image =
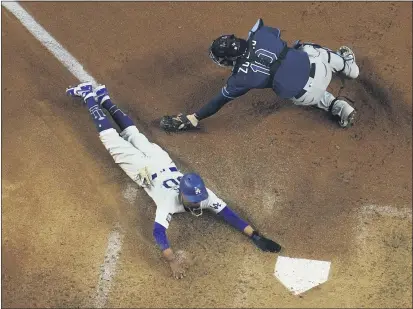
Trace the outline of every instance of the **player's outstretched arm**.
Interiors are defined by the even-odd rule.
[[[169,116],[163,116],[160,122],[160,126],[166,131],[170,132],[187,130],[197,128],[200,120],[204,119],[211,116],[217,112],[228,102],[232,100],[232,99],[225,97],[220,93],[209,102],[201,108],[198,112],[191,114],[185,115],[181,113],[177,115]]]
[[[218,112],[225,104],[245,94],[250,90],[250,86],[245,81],[243,76],[238,76],[238,74],[234,74],[229,77],[226,85],[222,88],[218,95],[217,95],[193,115],[197,117],[198,120],[201,120],[211,116]]]
[[[223,96],[221,92],[219,94],[212,99],[199,110],[195,113],[193,115],[199,120],[201,120],[209,117],[213,115],[219,111],[226,103],[230,102],[233,98],[231,98]]]
[[[249,237],[257,247],[263,251],[268,252],[278,252],[281,250],[281,246],[277,243],[263,236],[257,231],[252,228],[247,222],[242,219],[233,211],[227,206],[226,206],[217,214],[221,217],[228,223]]]
[[[163,256],[169,264],[171,268],[173,276],[177,279],[181,279],[181,278],[185,277],[185,265],[183,265],[183,261],[177,257],[177,256],[170,247],[170,245],[166,235],[166,228],[159,223],[155,222],[154,224],[153,235],[157,244],[162,251]]]

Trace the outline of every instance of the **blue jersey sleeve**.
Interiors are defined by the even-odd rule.
[[[157,244],[160,248],[163,251],[169,248],[170,247],[169,242],[166,235],[166,228],[160,224],[156,222],[154,224],[153,231],[153,235]]]
[[[211,101],[196,112],[197,118],[200,120],[204,119],[216,113],[220,109],[227,103],[236,98],[248,92],[251,88],[251,86],[245,86],[247,83],[245,76],[240,76],[235,73],[228,78],[227,83],[221,90]]]
[[[277,28],[275,28],[267,26],[265,27],[273,34],[277,37],[280,38],[281,34],[279,29]]]
[[[246,79],[246,75],[242,75],[238,74],[235,73],[228,78],[227,83],[221,90],[221,94],[225,97],[232,100],[243,95],[247,93],[251,88],[248,84]]]
[[[200,120],[204,119],[214,114],[220,110],[227,102],[231,101],[232,100],[222,95],[221,91],[219,94],[214,97],[211,101],[196,112],[197,118]]]
[[[249,224],[246,222],[227,206],[226,206],[217,214],[220,216],[228,223],[234,227],[238,230],[242,232],[244,231],[245,227],[247,227]]]

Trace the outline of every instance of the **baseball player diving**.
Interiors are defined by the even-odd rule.
[[[209,49],[209,56],[217,65],[232,68],[232,73],[225,85],[218,94],[196,112],[188,115],[180,114],[172,116],[165,116],[161,119],[160,126],[167,131],[173,131],[186,130],[198,127],[200,121],[216,113],[227,103],[245,94],[252,89],[258,89],[271,88],[279,97],[291,100],[295,105],[316,106],[337,117],[340,126],[346,128],[352,126],[355,115],[355,110],[349,103],[339,97],[337,98],[326,90],[332,78],[332,73],[341,73],[354,80],[359,74],[359,69],[355,61],[355,56],[352,50],[346,46],[340,47],[337,52],[313,43],[303,43],[296,41],[292,47],[288,47],[286,42],[281,39],[281,34],[279,29],[263,25],[263,20],[259,19],[250,31],[247,40],[232,35],[223,35],[214,40]]]
[[[282,249],[279,244],[263,236],[235,213],[227,204],[206,187],[201,177],[195,173],[182,174],[178,169],[166,151],[156,144],[149,141],[137,128],[131,119],[118,107],[112,102],[105,86],[93,87],[91,83],[83,83],[65,90],[68,95],[74,97],[81,97],[86,105],[99,133],[100,140],[116,162],[130,178],[146,191],[149,196],[153,199],[157,207],[153,229],[153,235],[157,244],[162,251],[163,256],[169,263],[174,277],[179,279],[185,276],[185,268],[182,262],[173,251],[167,238],[166,231],[171,221],[173,214],[187,212],[197,217],[202,215],[204,210],[208,210],[218,215],[231,225],[248,236],[259,249],[269,252],[278,252]],[[103,109],[109,113],[120,129],[120,135],[112,126]]]

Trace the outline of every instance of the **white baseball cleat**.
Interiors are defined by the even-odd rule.
[[[340,126],[344,128],[348,128],[352,126],[354,124],[356,113],[354,109],[350,114],[347,115],[345,119],[340,119],[339,122]]]
[[[342,72],[348,77],[352,79],[354,79],[358,77],[360,72],[358,67],[355,61],[356,61],[355,55],[354,53],[349,47],[345,46],[342,46],[338,49],[337,54],[343,59],[344,63],[344,67],[341,72]]]
[[[348,103],[346,101],[340,100],[337,103],[342,106],[341,109],[340,116],[339,125],[344,128],[348,128],[352,126],[354,122],[356,113],[354,108]]]
[[[343,100],[335,99],[332,104],[331,111],[332,115],[338,116],[339,118],[338,122],[340,126],[344,128],[348,128],[352,126],[354,122],[356,113],[354,108],[347,102]]]
[[[92,82],[85,82],[73,87],[70,87],[66,89],[66,94],[73,97],[81,97],[83,98],[90,93],[93,92]]]

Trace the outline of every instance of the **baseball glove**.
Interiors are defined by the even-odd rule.
[[[272,240],[260,235],[258,232],[254,231],[251,237],[252,240],[256,246],[260,249],[265,252],[273,252],[277,253],[281,251],[281,246],[277,243],[273,241]]]
[[[187,130],[192,129],[197,127],[193,125],[193,123],[188,119],[189,118],[181,113],[180,114],[173,116],[165,116],[161,118],[160,124],[161,128],[165,130],[166,131],[173,132]]]

